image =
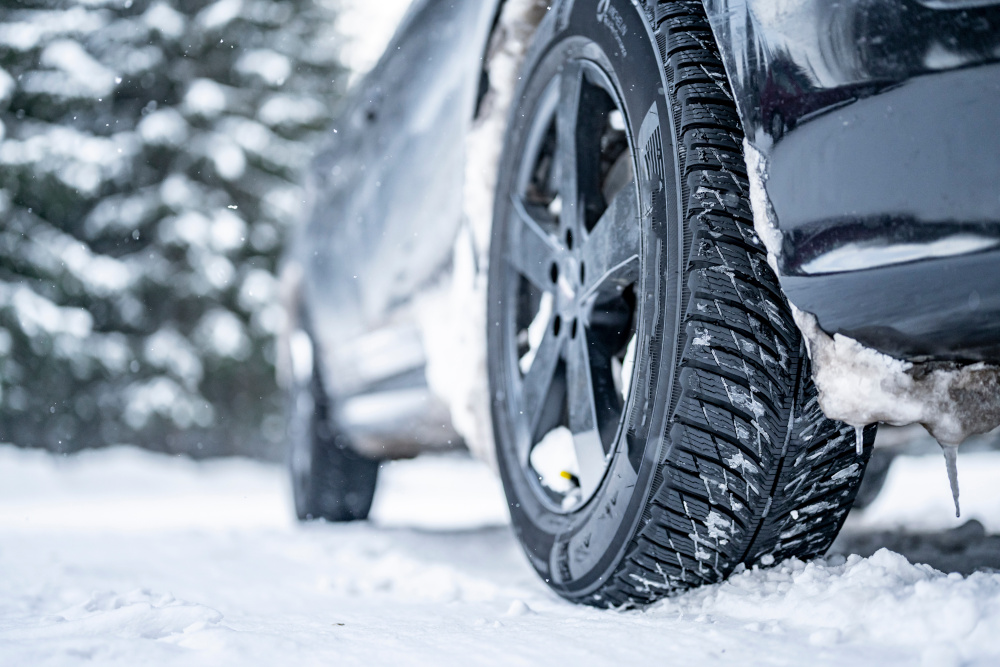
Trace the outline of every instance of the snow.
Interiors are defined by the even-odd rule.
[[[182,428],[188,428],[194,425],[205,427],[210,426],[214,419],[214,412],[211,406],[195,392],[189,392],[169,377],[158,376],[143,382],[134,383],[124,390],[125,406],[123,417],[126,423],[135,430],[141,430],[154,415],[160,415]]]
[[[570,493],[577,485],[572,481],[572,477],[579,477],[579,470],[572,432],[568,428],[561,426],[551,430],[532,448],[529,458],[531,466],[537,474],[544,485],[557,493],[564,494]]]
[[[310,125],[318,122],[324,117],[325,109],[323,105],[315,100],[283,94],[275,94],[263,103],[258,113],[259,119],[268,126],[293,125]]]
[[[195,330],[194,336],[203,348],[220,357],[230,357],[237,360],[244,360],[250,353],[250,342],[245,332],[243,325],[237,317],[230,312],[222,309],[213,309],[204,315]]]
[[[10,20],[0,23],[0,44],[21,51],[29,51],[35,48],[42,42],[56,36],[68,36],[83,35],[97,31],[106,24],[106,17],[99,12],[88,11],[82,7],[72,7],[68,9],[34,13],[29,21],[16,21]]]
[[[213,117],[225,110],[227,103],[227,97],[224,88],[213,80],[203,78],[194,80],[184,97],[184,104],[187,110],[191,113],[208,117]]]
[[[227,118],[220,125],[224,132],[230,136],[245,150],[261,157],[274,160],[276,156],[269,149],[280,143],[281,140],[262,124],[252,120],[240,118]]]
[[[745,138],[743,145],[748,177],[750,200],[755,232],[759,236],[767,251],[769,266],[778,274],[778,259],[781,255],[782,237],[776,221],[776,216],[767,194],[765,182],[767,178],[766,161],[762,153]]]
[[[67,270],[86,286],[90,293],[99,296],[113,296],[131,287],[136,276],[132,265],[118,259],[94,253],[84,244],[74,240],[66,235],[55,238],[51,237],[44,239],[58,255]]]
[[[933,42],[928,47],[924,57],[923,64],[925,68],[932,70],[940,70],[955,69],[961,67],[971,61],[966,55],[949,48],[944,44],[940,42]]]
[[[282,85],[291,73],[292,64],[289,58],[270,49],[253,49],[244,53],[236,63],[235,67],[237,71],[244,75],[258,77],[268,85],[278,87]]]
[[[195,390],[203,375],[203,366],[197,352],[186,338],[175,329],[169,326],[161,329],[146,339],[144,354],[145,359],[151,366],[169,371],[174,377],[182,382],[189,390]]]
[[[383,0],[379,2],[367,2],[355,0],[340,0],[334,28],[341,46],[338,54],[340,62],[351,71],[350,79],[352,83],[357,82],[376,64],[388,45],[399,23],[403,19],[414,0]]]
[[[225,180],[236,181],[244,175],[246,168],[246,158],[238,144],[225,134],[217,133],[210,137],[207,143],[207,155],[212,162],[216,173]]]
[[[159,235],[164,242],[172,244],[184,244],[196,247],[205,247],[208,242],[208,231],[210,227],[209,221],[202,213],[195,211],[186,211],[179,216],[172,218],[167,218],[159,224]],[[179,185],[179,183],[166,183],[164,189],[172,189],[172,185]]]
[[[92,451],[68,458],[0,445],[0,609],[0,664],[67,665],[240,665],[551,664],[552,660],[582,665],[669,663],[735,665],[989,665],[1000,660],[1000,573],[945,574],[870,543],[880,540],[936,558],[959,557],[959,569],[971,570],[990,555],[956,548],[947,487],[936,457],[903,457],[891,471],[885,492],[865,514],[851,516],[833,556],[808,564],[793,560],[738,573],[726,583],[690,592],[641,611],[604,611],[571,605],[554,595],[530,569],[509,528],[499,482],[484,465],[460,456],[425,457],[384,466],[371,522],[348,525],[294,523],[283,468],[239,459],[198,462],[125,448]],[[1000,530],[1000,498],[993,483],[1000,473],[1000,452],[967,454],[976,472],[965,479],[967,512],[992,530]],[[907,548],[904,529],[926,531],[931,537]],[[843,554],[842,544],[861,544],[866,556]],[[957,531],[974,535],[976,525],[967,523]],[[721,519],[716,529],[723,539],[729,526]]]
[[[1000,369],[980,363],[957,368],[926,366],[898,360],[865,347],[853,339],[839,334],[831,337],[820,329],[815,317],[792,307],[796,323],[804,335],[813,365],[813,378],[819,392],[820,405],[828,417],[860,426],[880,422],[901,426],[919,422],[943,445],[956,447],[971,435],[988,432],[1000,424]]]
[[[191,263],[196,270],[199,280],[192,280],[192,291],[204,294],[209,292],[213,289],[220,290],[227,288],[232,282],[235,274],[235,268],[231,262],[222,256],[207,252],[193,252],[190,257]]]
[[[538,350],[544,338],[554,307],[554,298],[552,292],[544,292],[541,296],[537,313],[527,328],[528,349],[518,362],[522,373],[528,373],[532,365]]]
[[[35,171],[36,178],[52,175],[69,187],[90,194],[96,193],[102,182],[122,176],[127,169],[128,161],[140,150],[135,135],[126,131],[105,138],[85,134],[64,126],[51,126],[45,132],[36,134],[22,141],[7,139],[0,146],[0,166],[31,166]]]
[[[486,64],[490,87],[482,101],[479,116],[475,118],[466,139],[466,160],[463,188],[463,223],[453,245],[451,283],[442,290],[449,316],[441,326],[425,326],[425,340],[437,338],[441,341],[429,347],[427,374],[431,389],[449,405],[453,425],[474,455],[495,465],[486,364],[486,296],[489,248],[497,173],[508,115],[518,81],[518,71],[534,32],[547,11],[546,3],[539,0],[510,0],[504,4],[492,37]],[[434,349],[447,349],[447,354],[435,354]]]
[[[213,248],[219,252],[231,252],[242,247],[247,233],[247,227],[242,218],[229,209],[220,209],[214,214],[210,232]]]
[[[137,129],[144,142],[154,145],[161,145],[174,146],[182,144],[188,137],[188,126],[182,116],[175,109],[169,107],[150,113],[139,122]]]
[[[93,319],[89,312],[81,308],[67,307],[60,307],[43,297],[24,287],[13,287],[6,285],[0,285],[0,304],[13,306],[21,328],[28,336],[36,336],[43,333],[52,336],[67,336],[80,339],[88,337],[91,333],[93,325]]]
[[[16,88],[16,84],[13,78],[7,71],[0,67],[0,107],[6,107],[12,99],[14,92]]]
[[[186,211],[176,217],[166,219],[160,224],[159,234],[163,242],[180,245],[187,245],[199,250],[211,249],[221,253],[231,252],[243,246],[247,232],[247,225],[238,214],[226,208],[220,208],[213,212],[211,220],[198,211]]]
[[[255,311],[273,304],[277,300],[278,286],[277,281],[271,273],[262,269],[251,269],[246,274],[243,280],[238,299],[240,306],[248,312]]]
[[[197,17],[197,21],[207,29],[218,30],[222,29],[239,16],[244,7],[242,0],[220,0],[202,10]]]
[[[184,16],[165,3],[161,2],[154,2],[143,15],[143,19],[149,27],[158,31],[165,36],[176,39],[180,37],[183,33],[185,28],[185,20]]]
[[[110,94],[116,86],[115,74],[89,55],[78,42],[70,40],[56,40],[47,45],[40,55],[41,65],[63,71],[69,78],[68,83],[78,89],[80,97],[102,97]]]

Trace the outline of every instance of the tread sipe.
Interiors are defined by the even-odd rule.
[[[856,455],[854,428],[826,419],[819,408],[804,347],[761,242],[754,231],[740,122],[716,44],[700,1],[658,2],[652,18],[673,108],[686,240],[686,308],[678,342],[682,348],[677,399],[664,441],[669,442],[655,475],[651,496],[623,560],[610,579],[589,602],[603,606],[643,605],[672,592],[722,580],[740,566],[792,557],[807,558],[824,553],[837,534],[852,503],[873,444],[874,428],[865,431],[863,455]]]

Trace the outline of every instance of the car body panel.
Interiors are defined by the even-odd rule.
[[[416,0],[377,66],[351,91],[328,141],[314,163],[309,190],[312,198],[308,220],[296,238],[290,259],[301,266],[303,299],[327,391],[334,395],[340,421],[365,453],[405,455],[415,448],[458,441],[443,405],[428,391],[423,371],[425,354],[413,314],[414,298],[441,278],[450,265],[453,241],[461,219],[464,141],[476,104],[484,48],[497,4],[478,0]]]
[[[778,266],[782,288],[794,305],[817,316],[823,330],[847,335],[898,358],[1000,361],[1000,14],[998,3],[974,0],[704,0],[748,139],[767,162],[765,189],[783,240]],[[302,275],[301,297],[325,383],[344,426],[362,452],[383,458],[412,455],[424,448],[457,443],[446,405],[430,392],[425,375],[427,353],[419,324],[419,300],[450,275],[453,247],[461,223],[466,140],[481,92],[483,59],[502,0],[416,0],[379,63],[348,95],[329,141],[317,157],[311,177],[309,218],[296,234],[289,257]],[[652,19],[654,2],[638,2]]]
[[[1000,361],[1000,303],[996,296],[1000,278],[1000,11],[996,2],[885,0],[706,0],[707,11],[721,48],[748,139],[764,158],[767,176],[764,185],[783,242],[778,265],[782,287],[794,305],[817,316],[821,327],[829,333],[842,333],[893,356],[916,360]]]

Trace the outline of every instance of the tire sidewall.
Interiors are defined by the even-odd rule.
[[[661,480],[658,471],[669,443],[665,440],[679,350],[677,345],[683,284],[680,268],[684,235],[680,226],[678,181],[670,107],[665,97],[664,69],[646,15],[628,0],[557,3],[540,27],[522,70],[526,73],[516,94],[500,164],[489,272],[488,331],[488,368],[499,466],[515,530],[534,568],[559,593],[569,599],[598,602],[602,585],[609,580],[628,549],[655,485]],[[510,390],[510,364],[503,361],[508,349],[502,290],[505,279],[503,255],[509,202],[534,110],[529,106],[558,72],[558,64],[573,56],[592,60],[609,76],[624,112],[642,209],[642,275],[638,296],[638,344],[632,386],[607,473],[593,497],[583,507],[570,513],[555,513],[540,500],[513,453],[513,411],[518,410]]]

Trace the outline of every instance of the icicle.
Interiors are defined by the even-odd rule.
[[[854,425],[855,432],[856,438],[855,437],[856,452],[858,456],[862,456],[864,445],[864,438],[863,431],[865,427],[863,426]]]
[[[958,447],[954,445],[947,445],[941,444],[946,462],[948,476],[954,501],[956,512],[956,517],[960,517],[959,492],[959,488],[957,470],[957,455]]]

